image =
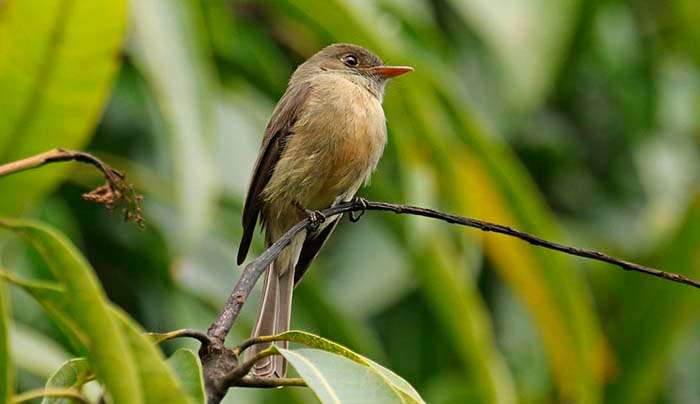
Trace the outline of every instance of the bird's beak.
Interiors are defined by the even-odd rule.
[[[388,79],[407,73],[411,72],[415,69],[409,66],[387,66],[383,65],[369,68],[368,71],[372,73]]]

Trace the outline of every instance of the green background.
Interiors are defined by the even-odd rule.
[[[370,48],[389,63],[412,65],[417,70],[388,84],[385,102],[390,141],[371,185],[360,193],[369,198],[424,206],[506,224],[561,242],[602,250],[617,256],[700,278],[700,26],[700,3],[694,0],[533,0],[523,1],[445,0],[314,1],[164,0],[138,1],[0,0],[0,164],[60,146],[90,151],[123,171],[144,197],[145,231],[78,197],[102,181],[92,169],[67,163],[0,179],[0,214],[38,218],[68,234],[94,267],[109,297],[152,332],[188,327],[204,330],[218,310],[241,270],[235,263],[243,198],[264,127],[295,66],[322,47],[333,42],[353,42]],[[542,250],[514,240],[417,218],[371,212],[356,224],[342,223],[295,294],[293,326],[330,338],[388,367],[411,382],[428,403],[696,403],[700,398],[700,293],[687,287]],[[29,296],[7,286],[13,316],[12,353],[18,369],[15,382],[18,391],[40,386],[63,361],[79,353]],[[30,278],[49,271],[28,247],[4,231],[0,236],[0,264]],[[313,401],[305,389],[273,390],[233,390],[225,402],[266,403]],[[247,338],[258,301],[253,295],[230,340]],[[263,239],[257,237],[253,250],[260,253]]]

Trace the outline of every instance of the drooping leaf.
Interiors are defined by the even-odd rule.
[[[0,278],[0,404],[9,403],[12,397],[13,380],[14,370],[10,350],[9,330],[10,326],[10,316],[7,299],[5,295],[5,286],[3,280]]]
[[[185,393],[182,385],[177,379],[173,370],[168,364],[153,340],[147,336],[142,328],[133,320],[114,305],[110,311],[120,324],[134,357],[140,378],[143,382],[142,389],[145,402],[153,404],[161,403],[188,404],[193,403]]]
[[[212,163],[213,133],[213,102],[211,88],[213,82],[207,57],[209,53],[201,39],[201,23],[197,5],[192,0],[176,2],[164,0],[149,1],[132,1],[134,45],[133,50],[136,64],[152,89],[164,122],[170,149],[169,162],[173,172],[176,202],[179,212],[178,217],[180,221],[179,239],[175,240],[184,250],[203,236],[212,216],[215,181]]]
[[[410,384],[390,370],[385,368],[371,360],[352,351],[341,345],[322,337],[307,332],[296,330],[292,330],[274,336],[273,340],[283,340],[301,344],[320,350],[344,357],[364,366],[369,368],[378,375],[394,390],[402,397],[411,402],[420,403],[424,402],[416,390]]]
[[[88,360],[84,358],[74,358],[65,363],[48,379],[45,387],[48,389],[67,388],[79,388],[91,378],[92,374]],[[66,404],[75,403],[75,401],[69,398],[53,397],[45,397],[40,404]]]
[[[349,402],[384,404],[389,403],[412,403],[416,401],[408,401],[388,384],[378,373],[347,358],[326,351],[315,349],[304,349],[296,350],[278,349],[280,352],[301,376],[323,404],[338,404]]]
[[[202,366],[198,356],[192,351],[185,348],[181,348],[168,358],[168,362],[171,367],[179,379],[185,391],[195,403],[205,404],[205,396]]]
[[[59,283],[52,281],[23,279],[7,271],[0,271],[0,278],[20,287],[37,301],[56,322],[58,327],[64,332],[76,349],[84,351],[84,342],[88,339],[81,330],[79,325],[73,320],[69,314],[68,298],[63,287]]]
[[[51,308],[50,313],[58,316],[57,320],[71,328],[77,338],[86,349],[88,358],[99,379],[102,380],[116,403],[142,403],[140,383],[130,349],[117,321],[112,316],[104,293],[92,269],[85,259],[65,236],[50,227],[33,221],[23,220],[0,219],[0,226],[12,230],[30,243],[42,256],[58,283],[58,288],[45,287],[38,290],[47,297],[41,303]]]
[[[126,0],[75,1],[71,0],[15,0],[3,2],[0,17],[0,94],[5,95],[0,98],[0,162],[9,162],[30,156],[55,147],[80,148],[86,144],[101,112],[119,64],[119,53],[126,25]],[[39,196],[51,189],[66,172],[67,166],[57,167],[50,170],[34,170],[3,178],[0,182],[0,212],[6,214],[18,213]]]

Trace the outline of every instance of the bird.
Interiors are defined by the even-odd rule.
[[[352,201],[361,186],[367,182],[382,156],[387,140],[386,120],[382,105],[386,83],[392,78],[413,71],[412,66],[386,66],[377,55],[359,45],[338,43],[327,46],[310,57],[295,70],[267,125],[246,195],[242,216],[243,233],[239,246],[237,260],[239,265],[245,261],[258,221],[264,230],[266,246],[270,246],[295,224],[306,218],[317,224],[297,234],[266,271],[258,318],[252,332],[253,337],[277,334],[289,330],[293,290],[341,219],[342,215],[317,220],[321,210],[338,203]],[[280,355],[273,355],[258,360],[250,371],[254,376],[280,378],[286,375],[286,363]],[[271,344],[259,344],[250,348],[250,358]],[[278,347],[287,348],[287,342],[276,342]]]

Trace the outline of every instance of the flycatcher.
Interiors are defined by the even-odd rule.
[[[386,126],[382,102],[385,85],[390,78],[412,71],[411,67],[384,65],[380,58],[360,46],[349,44],[335,44],[322,49],[296,69],[267,126],[246,197],[242,220],[244,230],[238,253],[238,265],[245,260],[258,219],[264,227],[267,246],[271,245],[291,227],[312,213],[337,203],[351,201],[362,184],[366,182],[377,165],[386,143]],[[252,336],[271,335],[289,330],[293,290],[343,215],[337,215],[326,220],[315,229],[299,233],[279,256],[267,271],[259,316]],[[271,356],[257,362],[252,372],[258,377],[283,377],[287,367],[282,357]],[[252,356],[269,345],[255,345],[251,349]],[[278,346],[287,347],[282,341]]]

